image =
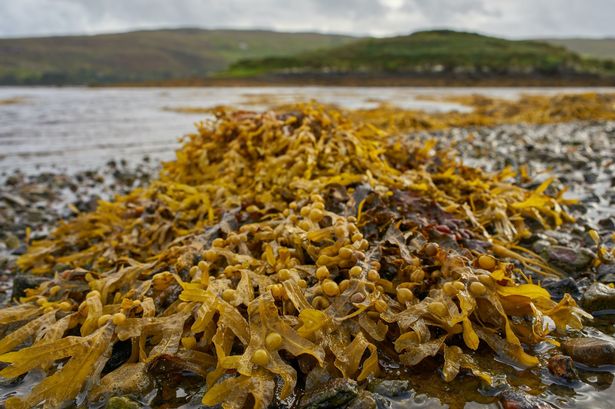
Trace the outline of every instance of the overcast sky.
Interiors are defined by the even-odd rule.
[[[148,28],[172,27],[233,28],[257,28],[287,31],[312,31],[381,36],[406,33],[429,28],[450,28],[467,30],[513,38],[578,36],[591,37],[615,36],[615,0],[0,0],[0,37],[36,36],[58,34],[90,34]]]

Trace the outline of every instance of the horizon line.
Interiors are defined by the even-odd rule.
[[[224,31],[247,32],[253,31],[264,32],[269,32],[283,34],[310,34],[334,36],[349,37],[360,39],[365,38],[386,38],[411,35],[418,32],[447,30],[451,31],[477,34],[511,40],[563,40],[567,39],[586,40],[615,40],[615,35],[597,36],[568,35],[562,36],[512,37],[489,33],[484,31],[450,27],[438,27],[438,26],[422,28],[407,32],[392,33],[387,35],[367,34],[354,34],[338,32],[333,32],[325,30],[283,30],[274,28],[254,27],[203,27],[187,25],[185,26],[176,26],[136,27],[132,29],[122,29],[115,31],[102,31],[87,33],[64,33],[6,36],[0,36],[0,40],[18,40],[52,38],[83,37],[92,37],[127,34],[142,32],[167,31],[193,30],[204,31]]]

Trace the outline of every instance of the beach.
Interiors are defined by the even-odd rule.
[[[500,172],[508,168],[524,170],[515,177],[515,185],[534,191],[545,179],[554,178],[549,188],[555,192],[566,186],[565,198],[570,199],[569,212],[576,221],[553,231],[536,225],[521,244],[564,272],[564,277],[550,278],[533,275],[557,302],[567,293],[589,312],[599,311],[595,319],[582,333],[612,345],[615,327],[612,315],[602,313],[615,307],[615,290],[608,286],[615,283],[615,264],[603,263],[597,268],[590,266],[600,250],[590,231],[596,232],[602,245],[612,248],[615,230],[615,121],[574,121],[562,123],[538,125],[521,123],[495,126],[459,128],[409,133],[402,138],[420,141],[436,140],[443,150],[455,150],[463,164],[480,168],[486,172]],[[3,226],[0,239],[1,300],[6,303],[11,296],[23,296],[25,289],[38,285],[39,278],[19,271],[15,261],[32,241],[45,238],[57,223],[97,209],[100,200],[109,201],[117,195],[124,195],[155,180],[162,160],[172,160],[178,134],[190,132],[189,124],[203,117],[202,113],[181,113],[187,107],[204,107],[201,91],[181,91],[196,98],[170,104],[163,91],[153,91],[157,96],[156,115],[144,108],[141,115],[126,115],[123,126],[112,128],[118,117],[99,128],[86,121],[75,126],[89,127],[90,136],[78,136],[84,145],[74,144],[74,130],[58,130],[53,122],[38,129],[38,138],[47,144],[38,149],[31,141],[26,149],[19,139],[28,132],[16,122],[12,129],[2,129],[2,138],[14,152],[1,158],[3,184],[0,190],[0,222]],[[555,373],[524,373],[520,378],[528,383],[544,381],[539,400],[511,392],[502,393],[500,400],[514,404],[529,399],[529,405],[552,404],[567,408],[608,408],[613,390],[613,372],[610,368],[596,370],[586,366],[578,370],[574,383],[551,382]],[[419,407],[457,407],[441,395],[430,396],[428,386],[406,394],[409,384],[387,380],[370,383],[369,391],[358,392],[350,387],[359,403],[384,402],[391,407],[402,407],[411,403]],[[389,94],[375,99],[371,91],[359,91],[346,95],[335,89],[324,101],[354,108],[376,103],[385,98],[406,98],[406,107],[439,110],[461,109],[450,103],[440,104],[415,98],[419,91],[388,90]],[[213,96],[215,102],[233,104],[243,101],[242,108],[261,110],[267,98],[245,97],[245,90],[226,100]],[[317,91],[293,90],[274,101],[283,104]],[[312,402],[322,398],[322,390],[307,388],[301,402]],[[466,396],[471,401],[480,397],[465,390],[461,383],[453,383],[451,392]],[[411,385],[419,386],[426,375],[420,371],[407,377]],[[339,382],[328,394],[347,394],[349,386]],[[507,90],[490,90],[491,95],[512,97],[519,95]],[[111,93],[112,100],[122,93],[132,96],[141,91],[102,91]],[[185,407],[193,407],[201,399],[186,397]],[[583,361],[586,350],[577,348],[575,357]],[[21,96],[27,101],[36,101],[35,93]],[[33,148],[47,151],[47,155],[37,155]],[[100,121],[109,119],[106,112],[101,112]],[[155,127],[153,142],[148,138]],[[75,151],[68,151],[65,146],[73,146]],[[84,116],[92,115],[84,108]],[[48,149],[58,143],[58,149]],[[558,359],[556,353],[548,359]],[[165,126],[152,122],[152,118]]]

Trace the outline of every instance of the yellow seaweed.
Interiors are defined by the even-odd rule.
[[[486,118],[456,116],[423,122],[397,109],[351,112],[308,104],[263,113],[216,111],[216,118],[199,124],[197,133],[187,136],[175,160],[165,164],[157,181],[59,225],[47,239],[33,242],[18,264],[23,269],[49,278],[15,305],[0,310],[0,325],[15,325],[0,342],[0,361],[9,364],[0,374],[10,379],[40,367],[48,374],[28,395],[9,398],[6,407],[57,406],[69,402],[83,391],[88,400],[115,391],[146,391],[142,376],[160,358],[172,355],[201,377],[208,388],[202,403],[240,409],[247,401],[263,409],[273,401],[276,375],[282,380],[279,398],[290,397],[304,368],[321,367],[332,375],[363,381],[382,372],[379,359],[385,354],[409,367],[436,355],[444,356],[443,378],[450,382],[463,368],[490,384],[492,375],[478,367],[471,357],[482,341],[520,366],[536,366],[539,360],[525,352],[522,342],[554,341],[541,320],[549,316],[559,332],[581,327],[585,315],[568,295],[556,304],[545,290],[514,273],[507,259],[521,261],[527,270],[553,275],[554,271],[535,255],[520,256],[517,242],[529,231],[524,219],[533,217],[550,229],[570,220],[563,197],[546,195],[547,182],[532,192],[509,182],[516,172],[509,168],[493,174],[461,164],[454,152],[439,145],[438,141],[399,137],[402,129],[438,129],[458,123],[490,124]],[[463,224],[465,234],[491,245],[492,266],[481,269],[480,254],[438,245],[430,235],[448,235],[463,248],[463,243],[441,219]],[[92,390],[115,343],[130,340],[131,356]],[[528,99],[554,116],[560,115],[541,99]],[[124,388],[117,385],[124,375],[131,383]],[[67,268],[53,277],[52,273],[62,262]],[[516,322],[521,314],[533,325]],[[63,366],[56,362],[69,358]]]

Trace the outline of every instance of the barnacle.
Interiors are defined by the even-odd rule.
[[[515,246],[528,228],[524,221],[531,217],[550,228],[569,220],[562,198],[546,195],[546,184],[531,192],[508,182],[513,170],[489,173],[460,164],[454,154],[436,143],[399,137],[374,125],[373,112],[363,123],[350,115],[311,103],[276,112],[219,111],[186,140],[175,161],[165,164],[158,181],[61,224],[46,240],[34,242],[19,262],[20,268],[50,278],[12,306],[0,310],[0,324],[14,328],[0,342],[0,361],[7,364],[0,375],[11,379],[35,369],[47,374],[30,394],[8,398],[6,408],[54,407],[83,395],[91,401],[119,391],[141,393],[148,383],[138,382],[159,360],[173,358],[205,380],[204,404],[240,408],[249,402],[264,409],[273,401],[278,382],[280,400],[293,394],[298,379],[317,366],[334,375],[362,381],[385,370],[380,363],[385,356],[411,367],[432,356],[443,355],[443,379],[450,382],[463,370],[490,384],[495,374],[478,365],[471,354],[483,343],[523,367],[540,364],[526,347],[557,336],[545,323],[548,316],[560,332],[579,327],[585,315],[568,295],[557,304],[546,291],[518,272],[511,260],[541,273],[556,273],[535,255],[521,256]],[[130,342],[130,354],[116,368],[106,366],[115,344]],[[480,252],[468,244],[474,240],[485,244]],[[60,264],[67,268],[53,275]]]

